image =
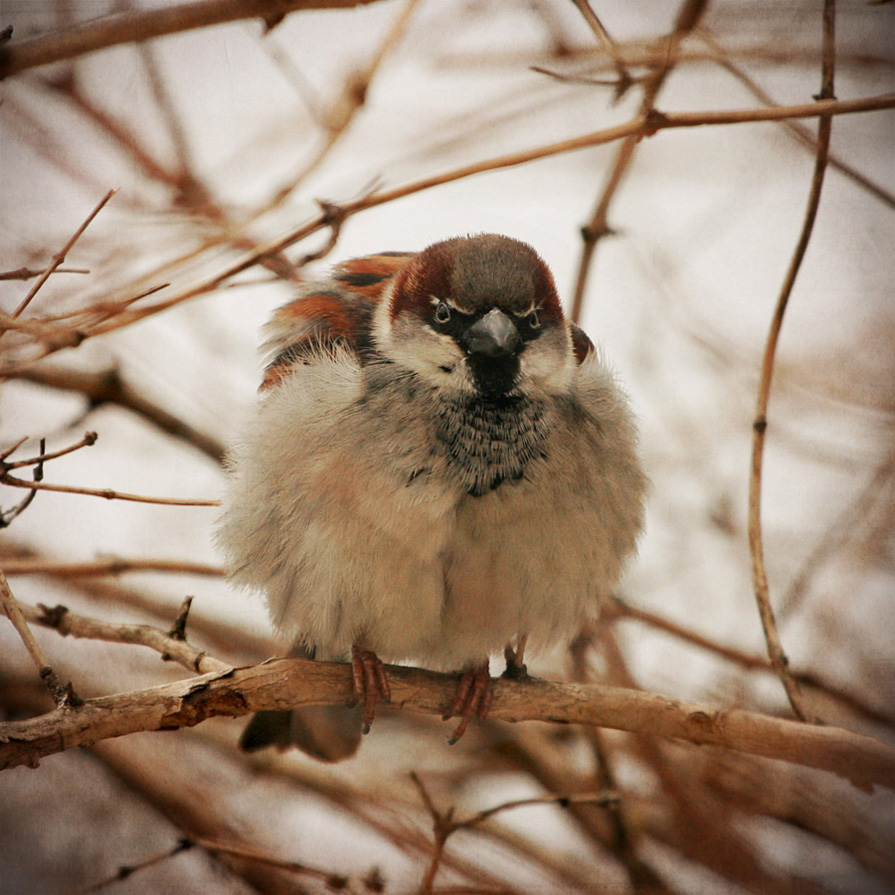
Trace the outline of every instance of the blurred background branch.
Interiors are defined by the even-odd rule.
[[[889,893],[895,884],[891,790],[861,791],[831,773],[798,764],[798,744],[836,742],[838,761],[855,761],[868,742],[888,757],[895,740],[893,660],[895,325],[891,312],[895,195],[891,157],[895,7],[840,2],[835,22],[836,97],[817,72],[832,72],[832,28],[824,32],[821,2],[760,7],[737,1],[634,5],[596,0],[307,2],[31,2],[3,4],[0,124],[0,376],[2,567],[43,663],[87,700],[191,687],[182,669],[223,674],[282,652],[258,603],[227,588],[210,537],[213,512],[177,503],[220,495],[226,450],[250,412],[260,371],[255,354],[261,325],[299,282],[354,254],[413,249],[461,232],[501,231],[533,243],[550,262],[569,307],[617,367],[641,418],[643,453],[654,486],[642,552],[596,629],[580,632],[569,651],[525,658],[533,674],[556,685],[498,686],[533,716],[565,719],[568,695],[623,692],[622,702],[587,698],[588,725],[488,720],[450,750],[435,714],[383,709],[358,756],[345,766],[320,766],[291,753],[239,753],[239,722],[220,716],[174,734],[133,734],[5,772],[0,814],[0,875],[9,891],[287,891],[649,893]],[[11,624],[0,625],[0,721],[28,727],[45,715],[74,726],[79,711],[58,710]],[[774,420],[761,449],[761,554],[781,650],[769,660],[755,609],[749,541],[750,438],[771,406]],[[686,706],[746,723],[721,745],[702,744]],[[396,668],[396,677],[423,675],[413,698],[439,709],[440,676]],[[799,726],[774,669],[801,689],[802,712],[825,725]],[[82,499],[82,493],[168,496],[176,505]],[[817,168],[826,167],[822,203],[805,215]],[[787,318],[768,350],[768,328],[783,292]],[[90,450],[71,450],[89,429],[100,435]],[[788,742],[796,762],[767,757]],[[345,668],[321,670],[343,689]],[[236,694],[220,679],[221,708]]]

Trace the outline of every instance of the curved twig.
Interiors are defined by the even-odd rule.
[[[779,296],[767,338],[761,369],[753,428],[753,439],[749,497],[748,528],[754,590],[770,660],[784,688],[795,715],[802,720],[809,720],[798,682],[791,672],[779,635],[771,602],[764,557],[761,521],[761,500],[763,457],[767,426],[767,411],[777,346],[786,308],[813,231],[827,164],[832,123],[830,116],[821,116],[819,125],[815,166],[803,226]],[[822,88],[819,101],[833,99],[835,0],[824,0],[824,42]]]

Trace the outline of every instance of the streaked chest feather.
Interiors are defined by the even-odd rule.
[[[469,495],[480,496],[498,487],[504,482],[521,479],[533,461],[546,457],[549,426],[542,402],[522,397],[509,397],[490,401],[466,399],[440,400],[434,422],[435,450],[443,454],[447,461],[449,473],[458,477]]]

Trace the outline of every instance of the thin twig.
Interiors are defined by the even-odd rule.
[[[468,828],[481,824],[499,813],[516,808],[537,805],[548,805],[555,804],[563,808],[578,804],[591,804],[603,806],[618,802],[618,794],[612,790],[604,790],[595,793],[548,794],[548,795],[508,801],[491,808],[483,810],[462,821],[456,821],[456,828]]]
[[[608,213],[610,205],[629,169],[642,134],[635,133],[626,137],[619,146],[601,192],[600,198],[589,221],[581,230],[583,244],[572,298],[571,317],[576,322],[580,321],[588,279],[599,240],[613,232],[608,223]],[[697,23],[706,5],[706,0],[684,0],[679,12],[672,32],[667,39],[668,43],[667,56],[662,65],[645,80],[640,106],[640,114],[646,121],[653,112],[659,92],[676,63],[677,47],[681,40]]]
[[[615,595],[609,603],[604,604],[601,618],[608,623],[623,619],[633,620],[665,632],[688,643],[708,651],[743,668],[775,673],[772,663],[766,655],[758,655],[727,646],[656,614],[631,605]],[[810,671],[793,670],[792,674],[801,685],[814,689],[839,702],[850,710],[871,720],[895,728],[895,714],[881,710]]]
[[[374,880],[378,879],[375,869],[364,879],[348,876],[308,865],[300,862],[281,859],[259,849],[236,843],[225,843],[221,841],[200,837],[192,839],[193,844],[215,854],[226,854],[285,870],[319,880],[331,891],[351,891],[350,886],[353,879],[366,890],[375,891],[378,885]]]
[[[616,72],[615,89],[615,101],[619,101],[635,82],[625,65],[616,44],[587,0],[573,0],[574,5],[576,6],[597,39],[598,43],[610,54],[613,66]]]
[[[20,280],[25,281],[44,274],[46,269],[35,270],[25,267],[14,270],[0,272],[0,281],[15,280]],[[89,274],[91,270],[84,268],[69,268],[57,267],[53,273],[59,274],[63,273],[82,274]]]
[[[397,15],[372,60],[365,67],[350,73],[337,100],[323,114],[323,126],[326,132],[324,141],[312,158],[290,179],[289,183],[279,188],[270,200],[262,205],[257,213],[250,218],[249,223],[261,215],[281,206],[307,178],[327,157],[345,133],[359,111],[364,107],[371,83],[383,62],[399,43],[420,0],[407,0]],[[337,237],[338,231],[334,228],[332,232],[333,241]]]
[[[77,890],[73,895],[90,895],[112,885],[116,882],[129,878],[134,874],[171,858],[193,847],[195,843],[184,837],[169,849],[155,854],[144,859],[135,864],[121,865],[115,873],[95,883]]]
[[[117,191],[113,189],[108,191],[58,253],[54,255],[49,266],[45,269],[31,289],[19,305],[13,312],[11,316],[15,318],[19,317],[51,275],[64,261],[68,253],[89,225]],[[0,324],[0,336],[6,331]]]
[[[819,121],[816,160],[803,226],[779,296],[767,338],[761,369],[754,420],[751,471],[749,482],[748,530],[754,590],[770,660],[785,690],[794,713],[800,720],[809,720],[799,685],[788,667],[788,660],[781,642],[772,606],[764,558],[761,518],[761,503],[763,455],[768,423],[767,412],[777,346],[786,308],[813,231],[826,169],[832,124],[830,116],[822,116]],[[835,0],[825,0],[823,19],[824,26],[822,87],[819,101],[830,100],[834,97],[833,83],[834,75]]]
[[[208,187],[190,168],[181,166],[170,168],[155,158],[150,150],[139,142],[132,131],[108,111],[95,104],[80,88],[77,81],[71,78],[58,82],[50,82],[49,86],[63,92],[76,108],[104,131],[150,179],[157,181],[175,192],[177,203],[198,213],[213,225],[218,236],[206,242],[206,247],[219,244],[222,239],[230,241],[238,250],[249,251],[256,246],[256,242],[239,230],[228,213],[214,197]],[[268,255],[259,262],[283,279],[294,279],[296,274],[286,258]],[[177,138],[173,133],[171,138],[176,142]]]
[[[843,101],[829,100],[791,106],[695,113],[668,113],[654,112],[648,116],[638,116],[628,122],[570,139],[464,166],[447,173],[426,178],[387,190],[378,191],[351,202],[339,205],[344,218],[407,196],[482,173],[513,167],[560,154],[607,144],[633,135],[652,136],[661,130],[778,121],[790,118],[810,118],[877,111],[895,107],[895,94],[888,93],[862,99]],[[217,289],[226,281],[261,262],[266,256],[280,252],[329,225],[332,217],[330,212],[322,212],[310,221],[284,235],[260,246],[214,276],[154,305],[130,309],[103,323],[91,328],[89,335],[97,335],[121,328]],[[0,375],[15,375],[22,370],[17,366],[0,371]],[[88,335],[81,333],[79,338],[82,342]]]
[[[889,455],[878,467],[855,501],[844,508],[836,517],[808,556],[780,599],[780,617],[790,616],[797,610],[812,575],[823,562],[845,546],[861,529],[861,524],[871,513],[880,500],[885,497],[895,474],[895,455]]]
[[[96,432],[87,432],[81,440],[69,446],[53,452],[43,453],[31,458],[10,462],[5,462],[6,452],[0,459],[0,467],[3,471],[30,466],[38,465],[46,461],[67,455],[85,447],[91,446],[96,443],[98,436]],[[23,443],[19,442],[17,446]]]
[[[160,72],[155,45],[145,41],[139,41],[135,45],[146,74],[155,103],[166,125],[168,134],[173,144],[182,183],[188,179],[198,184],[198,179],[193,174],[193,165],[190,149],[182,119],[174,104],[170,93]],[[132,0],[128,0],[130,11],[134,11]],[[202,191],[207,192],[207,187],[202,183]]]
[[[729,54],[711,32],[704,28],[699,31],[700,38],[710,47],[718,64],[740,81],[756,99],[770,107],[777,105],[772,96],[762,88],[760,84],[731,59]],[[891,208],[895,208],[895,195],[839,157],[830,152],[828,160],[829,165],[834,168]],[[782,124],[801,144],[816,152],[817,146],[816,138],[807,127],[796,121],[784,120]]]
[[[179,506],[212,507],[221,505],[219,500],[186,499],[176,498],[164,498],[133,494],[116,491],[112,489],[94,489],[41,482],[28,482],[5,473],[0,473],[0,482],[10,486],[35,490],[40,490],[100,497],[109,500],[119,500],[155,504]]]
[[[0,452],[0,463],[2,463],[23,444],[28,440],[28,436],[24,436],[12,444],[12,445]]]
[[[508,168],[564,153],[606,144],[635,135],[643,138],[667,129],[777,121],[793,118],[811,118],[876,111],[895,107],[895,94],[889,93],[856,100],[841,101],[825,100],[792,106],[694,113],[663,113],[656,111],[647,116],[639,116],[626,123],[570,139],[476,163],[388,190],[379,191],[340,206],[343,221],[350,216],[406,196],[482,173]],[[104,322],[89,327],[47,331],[35,321],[17,321],[18,325],[27,331],[33,328],[37,337],[48,342],[40,358],[62,348],[78,345],[87,338],[122,328],[219,288],[228,280],[329,225],[332,219],[331,212],[323,212],[310,221],[283,236],[257,247],[216,275],[154,305],[126,310],[116,315],[107,314]],[[16,363],[0,370],[0,376],[15,376],[23,372],[35,359],[25,363]],[[0,326],[9,325],[10,316],[0,314]]]
[[[433,890],[434,882],[442,861],[447,840],[454,829],[452,822],[454,809],[450,806],[444,814],[436,808],[427,789],[415,771],[410,774],[413,783],[419,793],[424,805],[432,820],[434,841],[429,862],[418,889],[418,895],[431,895]]]
[[[113,557],[82,562],[69,562],[40,559],[12,559],[4,561],[3,567],[7,575],[50,575],[63,578],[76,578],[106,576],[116,576],[130,572],[157,572],[218,577],[224,577],[223,567],[186,561],[154,559],[128,559]]]
[[[140,624],[111,623],[70,612],[65,606],[48,607],[42,604],[33,606],[19,603],[22,618],[56,631],[63,636],[115,643],[139,645],[153,650],[158,653],[167,661],[173,661],[190,670],[201,674],[225,672],[232,666],[189,644],[185,639],[150,625]]]
[[[64,686],[45,657],[29,628],[24,614],[9,587],[5,574],[0,569],[0,601],[8,618],[19,635],[37,668],[39,676],[47,687],[57,707],[62,708],[79,702],[70,683]]]
[[[594,779],[600,790],[616,792],[617,799],[606,803],[604,813],[610,828],[610,837],[607,844],[617,856],[624,867],[634,890],[659,893],[669,891],[649,862],[639,855],[637,845],[637,834],[628,817],[627,803],[629,794],[622,795],[606,743],[606,733],[599,728],[585,728],[582,732],[592,750],[595,763]],[[582,630],[568,648],[573,670],[574,680],[587,683],[591,678],[587,657],[594,643],[594,627]],[[593,827],[590,819],[579,815],[579,821]]]

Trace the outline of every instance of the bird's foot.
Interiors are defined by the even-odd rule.
[[[461,720],[448,742],[453,745],[462,737],[472,717],[477,716],[481,721],[486,718],[491,704],[492,694],[488,660],[477,665],[471,666],[464,670],[461,676],[454,701],[443,717],[443,721],[458,715]]]
[[[527,638],[525,635],[519,638],[516,648],[509,644],[505,648],[504,652],[506,663],[506,668],[501,677],[513,680],[525,680],[529,677],[526,666],[523,661],[524,652]]]
[[[380,698],[386,703],[390,702],[390,688],[385,672],[385,666],[375,653],[355,645],[352,649],[351,663],[353,680],[353,687],[357,704],[363,704],[362,726],[364,734],[368,733],[375,716],[375,705]]]

